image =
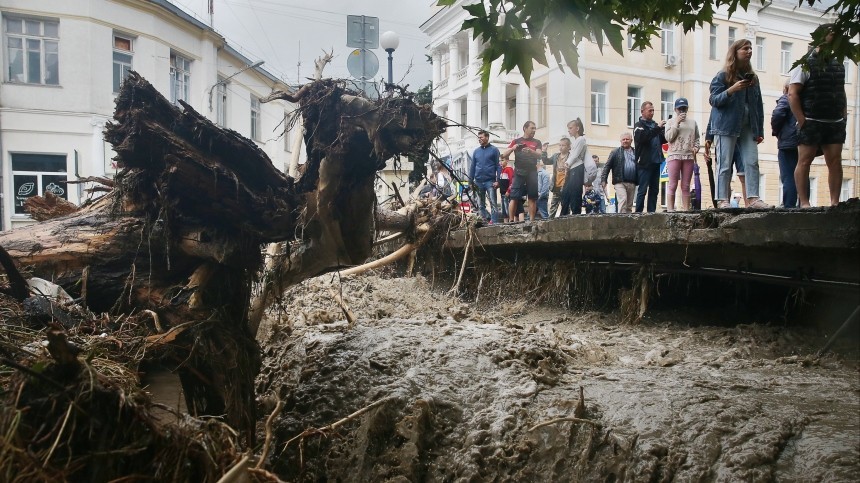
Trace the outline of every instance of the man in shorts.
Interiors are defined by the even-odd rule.
[[[828,182],[831,205],[838,205],[843,177],[841,161],[841,152],[846,136],[847,100],[845,89],[845,72],[844,65],[833,58],[827,59],[820,57],[821,45],[808,54],[807,63],[791,70],[788,98],[791,109],[797,122],[798,144],[798,163],[794,173],[800,208],[810,207],[809,173],[811,164],[818,150],[823,152],[828,172]],[[824,24],[815,29],[818,35],[827,31],[824,42],[829,43],[833,41],[833,24]]]
[[[537,212],[538,186],[537,163],[542,158],[542,144],[540,140],[535,139],[536,125],[533,121],[527,121],[523,126],[523,136],[513,140],[502,156],[507,156],[515,152],[515,162],[514,177],[510,192],[510,200],[509,213],[517,213],[520,201],[523,197],[527,197],[529,201],[528,205],[529,219],[534,220]]]

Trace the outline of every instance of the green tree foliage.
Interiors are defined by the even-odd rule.
[[[427,104],[432,104],[432,82],[429,82],[417,90],[415,94],[414,100],[416,104],[422,105]]]
[[[635,50],[650,47],[652,38],[659,35],[661,22],[671,22],[679,25],[687,32],[711,23],[717,7],[726,6],[730,16],[740,9],[746,10],[752,0],[487,0],[462,7],[471,15],[461,26],[462,31],[473,29],[473,36],[485,42],[486,48],[480,55],[483,62],[480,73],[484,89],[488,85],[492,62],[501,58],[501,68],[505,73],[517,68],[528,83],[535,62],[548,66],[546,52],[550,53],[563,70],[566,65],[578,76],[578,55],[576,47],[582,40],[594,37],[601,52],[605,41],[619,54],[624,55],[623,41],[625,28],[633,36]],[[855,41],[860,32],[860,0],[838,0],[825,10],[836,14],[834,42],[823,53],[842,59],[848,58],[857,63],[860,59],[860,45]],[[438,6],[453,6],[458,0],[438,0]],[[799,0],[799,4],[820,5],[823,0]],[[813,43],[820,43],[821,38],[813,38]]]

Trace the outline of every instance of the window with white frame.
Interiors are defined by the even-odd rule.
[[[59,85],[59,22],[55,20],[36,19],[3,15],[4,30],[7,53],[6,61],[7,82],[48,85]]]
[[[547,89],[546,85],[543,85],[536,88],[536,104],[537,110],[535,119],[537,127],[543,127],[547,126],[547,114],[548,108]]]
[[[216,124],[222,127],[227,127],[227,103],[228,99],[227,94],[228,90],[227,86],[228,80],[220,76],[219,75],[216,85],[215,100]]]
[[[765,70],[765,37],[755,37],[755,56],[756,70],[761,71]]]
[[[600,124],[607,124],[607,81],[592,80],[591,81],[591,123]]]
[[[627,49],[632,51],[633,50],[638,51],[640,52],[644,50],[643,48],[636,48],[635,49],[635,40],[628,28],[627,39]],[[639,21],[631,22],[631,26],[636,23]]]
[[[261,106],[259,98],[258,98],[252,94],[250,102],[250,138],[256,141],[261,141]]]
[[[811,206],[817,206],[818,192],[817,194],[818,188],[817,177],[809,177],[809,202]]]
[[[450,72],[450,53],[446,50],[441,54],[440,63],[440,67],[441,79],[444,80],[448,79]]]
[[[122,83],[127,77],[129,72],[133,67],[132,63],[133,57],[133,43],[132,38],[118,35],[114,35],[113,40],[113,92],[118,93]]]
[[[780,65],[780,73],[784,75],[788,74],[791,68],[793,62],[792,57],[792,42],[781,42]]]
[[[737,32],[737,28],[735,27],[729,27],[728,29],[727,42],[727,47],[731,47],[731,46],[736,40]]]
[[[668,116],[673,114],[674,110],[675,92],[667,90],[661,90],[661,96],[660,107],[661,119],[668,119]]]
[[[171,83],[170,88],[171,102],[177,105],[179,100],[188,101],[190,97],[190,72],[191,60],[174,53],[170,53],[170,73]]]
[[[628,86],[627,93],[627,127],[633,127],[638,120],[640,113],[642,102],[642,88],[637,86]]]
[[[67,168],[66,155],[19,153],[10,153],[13,182],[14,202],[14,215],[26,215],[23,204],[28,198],[49,192],[63,199],[68,199],[66,186],[67,176]]]
[[[661,23],[661,54],[668,56],[675,54],[674,47],[675,27],[672,23],[666,22]]]
[[[839,201],[846,201],[853,196],[853,179],[843,179],[841,187],[840,196]]]
[[[717,60],[717,31],[718,27],[715,23],[710,25],[709,59],[713,60]]]
[[[517,129],[516,114],[516,97],[512,97],[507,99],[507,120],[506,118],[507,126],[510,128]]]

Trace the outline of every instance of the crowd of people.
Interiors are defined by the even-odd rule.
[[[549,145],[535,138],[536,124],[530,120],[523,125],[523,136],[513,139],[503,152],[491,144],[489,132],[480,131],[469,174],[480,215],[492,223],[522,221],[528,211],[528,219],[606,212],[606,187],[610,177],[615,191],[615,204],[617,213],[656,212],[662,164],[667,161],[666,211],[701,209],[702,189],[698,174],[697,158],[701,150],[701,133],[695,120],[688,117],[689,101],[682,97],[674,101],[674,114],[658,123],[654,119],[654,104],[649,101],[642,102],[639,119],[631,131],[620,133],[620,146],[612,150],[601,169],[597,155],[590,155],[583,122],[578,117],[567,124],[568,135],[558,141],[558,152],[548,157]],[[805,65],[793,69],[771,116],[771,131],[778,141],[778,156],[783,203],[786,208],[809,207],[809,170],[814,157],[823,154],[828,171],[831,204],[838,204],[842,181],[841,150],[846,137],[847,102],[844,65],[834,59],[822,59],[819,46],[808,53]],[[723,68],[711,80],[709,101],[711,109],[705,137],[703,158],[717,164],[712,189],[715,208],[740,207],[740,198],[746,208],[771,209],[760,195],[758,146],[764,139],[764,108],[759,80],[751,64],[753,49],[750,40],[740,39],[729,47]],[[731,194],[732,173],[738,176],[744,194]],[[832,42],[832,24],[819,26],[826,33],[825,42]],[[552,167],[552,175],[546,172],[547,165]],[[663,144],[669,146],[664,158]],[[680,186],[680,201],[676,196]]]

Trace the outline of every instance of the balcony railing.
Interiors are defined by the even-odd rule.
[[[435,89],[440,90],[446,89],[448,85],[448,79],[441,79],[438,84],[435,88]]]
[[[464,68],[459,70],[459,71],[455,73],[455,80],[459,81],[465,78],[467,74],[467,68]]]

